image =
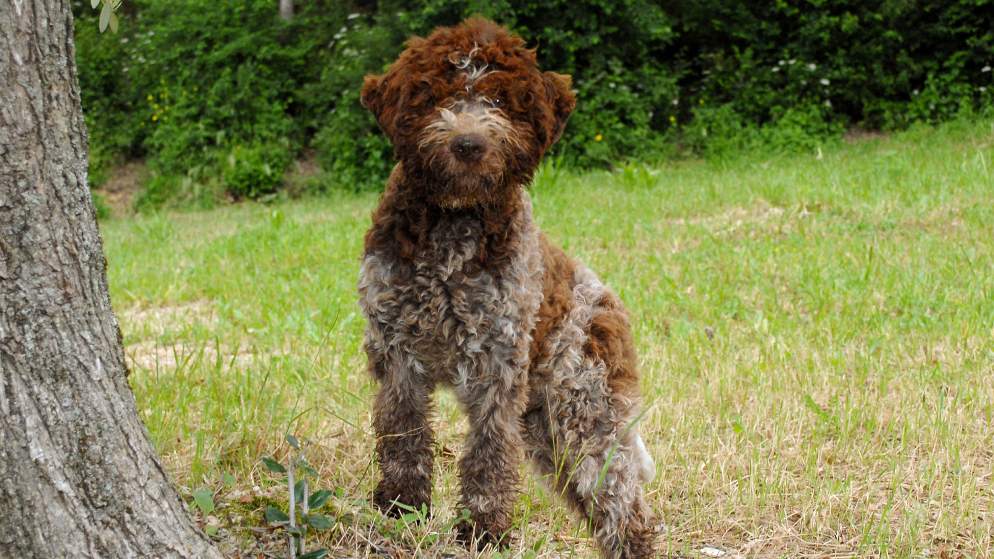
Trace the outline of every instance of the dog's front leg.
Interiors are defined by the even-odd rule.
[[[381,384],[375,400],[373,423],[377,438],[376,447],[382,478],[374,492],[374,503],[384,512],[397,516],[405,512],[397,503],[417,509],[430,506],[432,486],[433,456],[433,432],[430,425],[431,399],[432,386],[408,367],[404,367],[400,359],[389,359],[371,352],[370,363],[374,375]]]
[[[470,430],[465,452],[460,461],[460,478],[462,490],[461,508],[469,510],[471,522],[461,522],[458,527],[460,539],[468,544],[476,540],[479,546],[494,544],[499,547],[507,544],[514,504],[517,497],[519,478],[518,470],[523,447],[519,424],[526,401],[526,372],[523,366],[502,365],[494,367],[466,388],[464,400],[470,418]]]

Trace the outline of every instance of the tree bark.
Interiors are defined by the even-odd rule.
[[[195,528],[160,465],[137,414],[134,398],[129,386],[119,327],[110,307],[103,253],[87,182],[87,148],[74,55],[71,9],[67,0],[0,0],[0,557],[21,558],[46,557],[221,557],[202,534]]]
[[[279,13],[281,18],[287,21],[291,20],[294,15],[294,4],[293,0],[280,0],[279,5]]]

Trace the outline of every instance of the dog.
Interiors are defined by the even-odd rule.
[[[360,306],[368,322],[364,342],[371,374],[379,385],[372,413],[381,478],[372,499],[385,513],[397,515],[404,507],[430,507],[433,469],[432,393],[436,387],[451,387],[468,416],[471,427],[459,465],[462,507],[470,518],[457,526],[457,536],[467,544],[507,546],[519,481],[519,463],[526,457],[589,526],[604,557],[639,558],[655,556],[655,519],[643,496],[642,485],[654,475],[654,465],[636,426],[641,404],[637,363],[628,318],[620,300],[586,267],[567,256],[536,228],[527,188],[544,153],[560,138],[576,102],[569,76],[538,69],[535,50],[527,49],[523,40],[491,21],[474,17],[456,26],[436,29],[426,38],[414,37],[384,75],[365,77],[360,99],[393,144],[396,162],[366,235],[359,282]]]

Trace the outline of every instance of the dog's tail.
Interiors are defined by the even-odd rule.
[[[635,439],[635,452],[638,460],[640,476],[644,482],[649,482],[655,477],[656,469],[654,461],[649,452],[640,434],[636,432]]]

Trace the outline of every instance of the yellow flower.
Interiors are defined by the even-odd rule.
[[[594,140],[597,142],[599,142],[603,140],[603,136],[599,133],[595,135]]]
[[[150,94],[148,95],[147,96],[147,101],[152,102],[154,99],[154,97]]]
[[[158,114],[153,114],[151,118],[152,118],[153,121],[157,121],[159,117]]]
[[[671,125],[676,125],[677,121],[677,118],[673,115],[672,114],[669,118],[669,121]]]

